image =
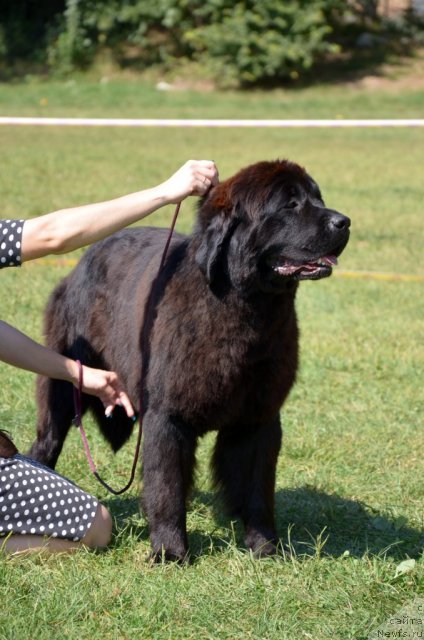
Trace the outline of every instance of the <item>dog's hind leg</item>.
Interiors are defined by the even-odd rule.
[[[275,530],[274,513],[274,500],[276,465],[281,443],[282,434],[279,417],[269,423],[253,428],[243,428],[238,425],[237,429],[230,432],[219,432],[212,461],[215,481],[218,488],[221,492],[231,515],[241,518],[245,527],[245,544],[259,556],[275,554],[277,538]]]
[[[144,422],[143,471],[143,507],[149,523],[153,559],[159,562],[162,558],[169,560],[186,561],[188,553],[188,543],[186,529],[186,500],[188,491],[191,486],[195,461],[196,438],[183,424],[164,415],[157,414],[148,410]]]
[[[38,418],[37,429],[37,437],[28,454],[32,458],[54,469],[74,416],[72,384],[59,380],[54,380],[40,376],[37,381]]]

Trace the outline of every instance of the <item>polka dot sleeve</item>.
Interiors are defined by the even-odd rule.
[[[0,220],[0,268],[15,266],[20,266],[21,262],[21,243],[24,220],[14,220],[8,219],[6,220]]]

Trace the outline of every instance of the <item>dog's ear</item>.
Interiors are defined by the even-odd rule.
[[[233,232],[240,221],[236,215],[228,216],[221,214],[214,216],[202,234],[202,239],[195,256],[196,262],[202,272],[210,285],[214,282],[225,265],[225,255]]]

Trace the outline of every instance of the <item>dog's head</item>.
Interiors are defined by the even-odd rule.
[[[211,285],[218,279],[228,279],[237,290],[245,292],[256,291],[274,292],[285,291],[288,281],[318,279],[329,276],[339,256],[348,242],[350,221],[347,217],[325,206],[318,185],[299,165],[288,161],[259,162],[242,170],[231,178],[218,184],[202,200],[199,207],[196,234],[201,239],[196,254],[197,263]]]

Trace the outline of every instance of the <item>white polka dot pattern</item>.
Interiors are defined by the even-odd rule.
[[[0,268],[15,266],[20,266],[21,262],[21,245],[24,220],[15,220],[7,219],[5,220],[0,220]]]
[[[97,499],[83,491],[70,481],[44,466],[24,456],[18,454],[10,458],[0,458],[0,537],[13,533],[20,534],[44,535],[77,541],[84,537],[95,516],[98,505]]]

